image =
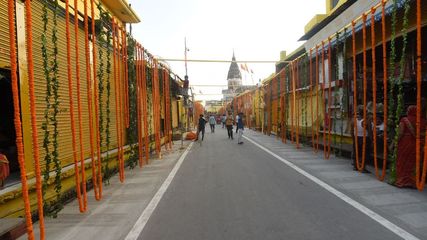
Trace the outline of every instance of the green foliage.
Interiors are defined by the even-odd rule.
[[[408,40],[408,29],[409,21],[408,16],[410,9],[410,1],[406,0],[404,4],[404,9],[403,24],[401,32],[403,33],[402,38],[403,43],[400,61],[399,62],[400,73],[398,78],[395,78],[394,73],[394,62],[396,59],[396,55],[395,44],[392,45],[392,54],[394,53],[394,56],[392,55],[391,72],[392,70],[392,79],[394,79],[392,82],[391,92],[392,94],[393,88],[397,87],[397,105],[396,110],[394,116],[394,120],[393,124],[390,124],[394,129],[393,147],[394,146],[391,159],[391,173],[390,180],[393,184],[396,179],[397,150],[398,141],[399,137],[399,131],[400,117],[403,113],[404,109],[403,88],[403,80],[405,71],[404,67],[406,62],[406,52]],[[395,33],[396,23],[396,15],[397,17],[396,8],[396,0],[393,1],[394,6],[392,18],[393,26],[394,33]],[[391,94],[390,101],[393,101],[393,95]],[[392,35],[392,43],[395,37]],[[393,103],[389,103],[390,106]]]
[[[138,160],[138,154],[139,152],[137,148],[138,144],[137,109],[137,95],[136,74],[135,53],[136,41],[129,35],[127,35],[127,49],[128,57],[127,61],[128,69],[128,75],[129,113],[129,127],[127,130],[127,142],[131,145],[130,151],[130,155],[128,161],[130,169],[137,166]]]
[[[56,193],[56,200],[54,205],[44,206],[46,214],[56,217],[57,213],[63,208],[63,206],[60,200],[62,187],[61,178],[62,167],[59,158],[58,146],[59,148],[58,138],[59,134],[58,129],[58,118],[60,101],[59,100],[59,85],[58,72],[59,68],[58,63],[58,33],[57,22],[59,6],[58,4],[58,0],[53,1],[45,0],[42,9],[43,32],[41,36],[42,44],[42,53],[44,72],[46,83],[46,98],[45,96],[46,107],[44,113],[44,120],[42,127],[44,134],[43,147],[45,151],[45,168],[43,171],[43,198],[45,198],[46,191],[48,186],[50,177],[51,165],[53,163],[55,173],[54,184],[54,189]],[[50,54],[48,47],[48,8],[49,4],[53,4],[52,30],[50,38],[52,44],[52,48]],[[53,128],[52,132],[49,130]]]

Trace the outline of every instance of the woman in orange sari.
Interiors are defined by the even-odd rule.
[[[399,134],[397,158],[397,178],[395,184],[398,187],[404,187],[415,188],[415,178],[416,150],[416,119],[417,109],[415,105],[410,105],[407,110],[407,116],[402,118],[399,125]],[[421,117],[421,133],[425,132],[426,121],[424,117]],[[422,135],[421,138],[421,146],[424,146]]]

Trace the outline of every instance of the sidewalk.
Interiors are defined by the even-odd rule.
[[[189,141],[184,141],[184,148],[180,149],[181,145],[181,141],[175,141],[172,150],[167,151],[162,148],[162,159],[150,159],[150,164],[140,168],[138,166],[131,170],[126,169],[125,174],[125,182],[121,184],[117,175],[113,176],[110,180],[110,185],[103,185],[103,198],[99,201],[95,201],[93,190],[88,191],[88,209],[86,213],[80,213],[77,200],[75,200],[65,206],[56,219],[45,217],[46,239],[64,240],[68,239],[91,240],[103,239],[104,240],[113,240],[124,239],[166,178],[173,167],[190,143]],[[34,228],[36,239],[38,239],[39,233],[38,225],[34,223]],[[27,239],[26,234],[19,239]]]
[[[394,223],[414,233],[418,236],[422,236],[422,239],[427,239],[427,188],[422,193],[415,189],[401,189],[380,181],[376,179],[374,168],[368,168],[371,173],[367,174],[353,171],[350,159],[336,157],[332,153],[329,160],[323,159],[323,151],[319,150],[316,155],[311,147],[300,145],[301,149],[296,149],[295,144],[290,143],[284,144],[274,136],[268,136],[261,133],[246,129],[244,135],[307,172],[323,181],[329,185],[389,220]],[[315,204],[315,198],[312,203]]]

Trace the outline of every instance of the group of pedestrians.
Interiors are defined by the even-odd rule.
[[[222,128],[226,127],[228,136],[228,138],[233,140],[233,126],[236,125],[236,133],[238,137],[237,140],[238,144],[243,144],[243,134],[244,126],[243,117],[243,113],[239,113],[234,119],[232,114],[230,111],[227,116],[224,114],[221,118]],[[204,140],[205,128],[206,123],[209,122],[209,124],[211,129],[211,133],[214,133],[215,131],[216,120],[214,115],[211,115],[207,121],[202,113],[199,116],[197,130],[197,136],[195,140],[197,141],[201,132],[202,136],[202,141]]]
[[[415,188],[415,184],[416,148],[416,125],[417,107],[413,105],[408,106],[405,115],[400,118],[400,122],[397,130],[398,136],[397,145],[393,146],[392,142],[395,131],[391,131],[387,138],[387,145],[384,147],[384,133],[387,129],[384,128],[384,124],[382,106],[376,108],[381,110],[374,113],[368,109],[367,118],[363,117],[364,108],[361,104],[357,109],[356,121],[352,121],[351,125],[353,141],[353,169],[357,170],[356,156],[360,163],[364,157],[366,164],[373,164],[372,160],[374,143],[373,144],[374,129],[376,129],[376,140],[377,156],[382,156],[385,149],[383,148],[388,147],[388,152],[391,153],[397,148],[396,171],[396,178],[394,184],[398,187],[404,187]],[[423,160],[424,153],[422,152],[424,144],[425,135],[425,131],[427,123],[425,116],[425,109],[421,110],[420,128],[421,136],[420,134],[421,150],[420,156]],[[373,114],[376,114],[376,122],[373,121]],[[362,169],[362,172],[368,173],[367,169]],[[358,146],[356,150],[356,142]]]

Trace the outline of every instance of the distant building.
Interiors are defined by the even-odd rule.
[[[223,101],[229,102],[230,101],[237,95],[244,92],[244,91],[253,89],[257,86],[253,85],[243,85],[242,82],[242,76],[234,54],[234,52],[233,51],[232,61],[227,75],[228,89],[222,91],[223,96]]]

